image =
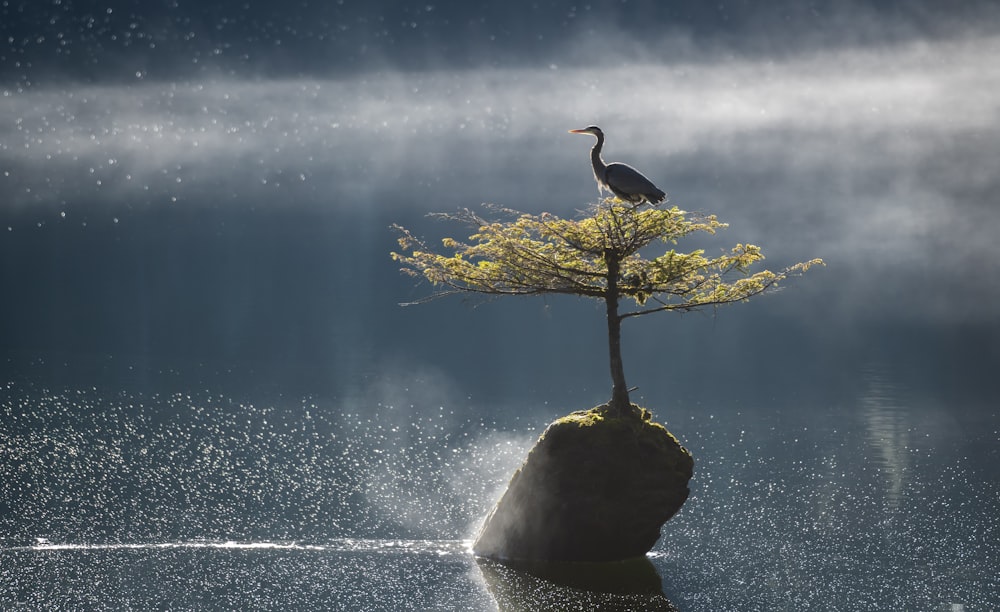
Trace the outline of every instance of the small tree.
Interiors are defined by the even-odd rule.
[[[591,207],[579,220],[562,219],[548,213],[533,215],[504,208],[496,208],[508,221],[488,220],[467,208],[454,214],[439,213],[434,216],[467,224],[476,229],[467,243],[446,237],[442,244],[451,254],[437,254],[405,228],[394,224],[403,253],[391,253],[406,274],[427,279],[439,289],[420,302],[456,293],[500,295],[571,294],[603,300],[606,307],[611,378],[614,383],[610,407],[623,413],[631,407],[621,353],[621,322],[626,319],[666,311],[692,311],[745,300],[776,288],[779,282],[823,262],[818,258],[776,271],[764,270],[751,273],[750,268],[765,257],[758,246],[739,243],[728,252],[710,258],[700,249],[685,253],[672,248],[659,256],[648,259],[641,251],[658,240],[674,246],[680,238],[696,232],[712,233],[727,226],[712,215],[699,215],[672,208],[636,205],[609,198]],[[631,308],[619,308],[623,296],[635,302]]]

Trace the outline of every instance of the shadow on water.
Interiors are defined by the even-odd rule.
[[[563,610],[628,610],[675,611],[679,610],[664,596],[660,575],[649,558],[644,558],[612,563],[504,563],[482,558],[476,560],[488,590],[496,602],[501,612]]]

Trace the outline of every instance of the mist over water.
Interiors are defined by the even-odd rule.
[[[0,4],[0,567],[3,606],[120,608],[171,605],[178,608],[493,609],[500,604],[594,606],[598,596],[477,566],[466,544],[547,422],[607,400],[610,389],[600,304],[562,298],[487,301],[454,299],[401,309],[432,289],[396,272],[392,223],[402,223],[430,241],[467,232],[424,215],[487,203],[570,216],[598,198],[587,157],[591,143],[565,131],[598,123],[608,135],[604,158],[636,165],[684,209],[718,214],[731,228],[683,248],[716,251],[744,241],[762,245],[772,269],[819,256],[828,263],[771,296],[719,311],[630,321],[623,330],[625,368],[634,395],[695,454],[692,495],[650,556],[667,598],[680,609],[990,609],[996,607],[998,466],[1000,330],[993,305],[1000,299],[996,158],[1000,133],[1000,23],[994,3],[839,3],[835,6],[623,3],[505,9],[468,4],[216,2],[201,6],[114,1],[101,8],[67,1]]]
[[[436,345],[463,345],[468,335],[411,320],[449,321],[449,326],[482,326],[484,317],[402,312],[394,305],[428,292],[395,274],[386,253],[395,247],[388,224],[402,222],[431,237],[464,232],[422,219],[424,213],[489,202],[570,216],[597,197],[586,163],[587,143],[566,135],[566,128],[597,121],[608,130],[607,158],[629,160],[654,177],[681,208],[714,212],[733,227],[703,246],[714,251],[740,241],[761,243],[773,267],[822,256],[829,266],[761,309],[810,335],[836,329],[827,340],[863,343],[889,326],[929,338],[920,351],[934,351],[958,337],[970,339],[972,353],[996,359],[992,304],[1000,288],[983,267],[1000,256],[990,230],[997,214],[989,196],[995,186],[988,153],[996,140],[995,37],[813,54],[780,61],[735,60],[716,64],[640,64],[620,67],[630,80],[654,84],[659,94],[629,98],[588,70],[551,68],[381,73],[333,79],[299,78],[9,88],[3,100],[8,117],[3,140],[3,278],[12,295],[3,324],[9,350],[72,345],[72,352],[125,353],[151,359],[173,353],[169,367],[185,362],[254,360],[281,371],[290,358],[301,368],[344,364]],[[530,315],[517,321],[537,335],[543,308],[567,319],[594,318],[588,308],[521,306]],[[509,354],[513,347],[480,352]],[[752,316],[734,310],[723,317]]]

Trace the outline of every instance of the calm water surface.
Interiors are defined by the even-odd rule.
[[[300,398],[251,403],[208,392],[163,395],[78,389],[53,391],[14,381],[0,387],[0,607],[7,609],[136,609],[537,610],[541,609],[780,610],[993,610],[1000,606],[1000,535],[995,514],[1000,500],[1000,420],[991,407],[923,402],[876,367],[863,371],[855,398],[827,405],[750,408],[736,403],[716,409],[674,409],[664,420],[697,457],[691,497],[648,557],[657,587],[653,592],[595,593],[474,559],[468,540],[545,423],[554,415],[488,411],[505,416],[488,421],[469,416],[489,412],[469,407],[369,400]]]

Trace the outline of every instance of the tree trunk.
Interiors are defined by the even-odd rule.
[[[611,404],[612,408],[624,414],[629,410],[630,402],[621,353],[621,319],[618,313],[619,290],[618,281],[620,266],[619,254],[612,249],[606,249],[604,254],[607,267],[607,286],[605,296],[606,302],[609,346],[610,368],[613,385]]]

